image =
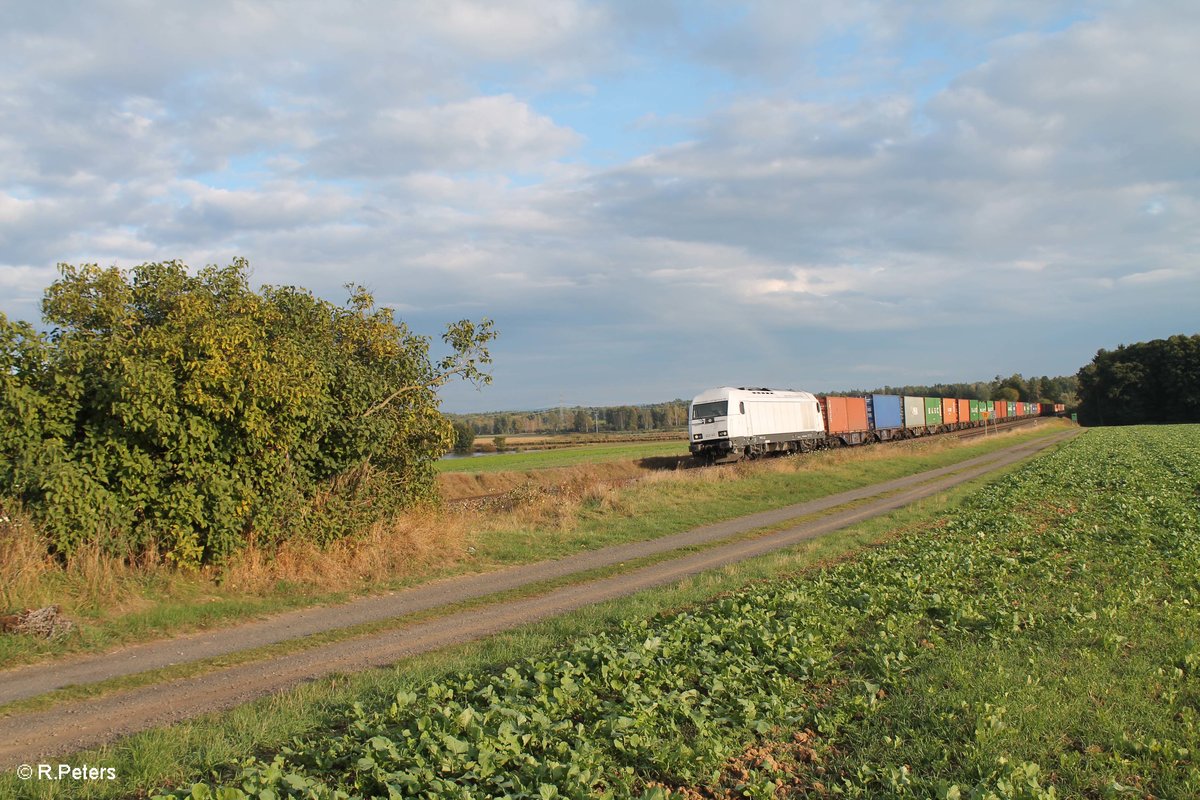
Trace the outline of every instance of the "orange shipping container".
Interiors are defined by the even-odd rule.
[[[948,398],[942,398],[943,414],[942,422],[945,424],[954,424],[959,421],[958,412],[957,400]]]
[[[1007,401],[1001,400],[995,402],[995,418],[1005,418],[1007,415]]]
[[[970,401],[968,400],[961,399],[957,400],[958,408],[958,418],[959,422],[968,422],[971,420]]]
[[[866,398],[854,397],[825,397],[829,433],[841,433],[855,431],[863,431],[868,430]]]

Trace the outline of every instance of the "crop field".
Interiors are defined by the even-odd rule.
[[[974,493],[939,523],[824,569],[752,585],[691,609],[651,619],[630,619],[616,630],[574,640],[554,653],[413,684],[382,704],[360,703],[345,709],[340,728],[300,737],[280,751],[231,765],[211,781],[183,786],[168,797],[608,797],[811,796],[947,798],[1196,797],[1200,786],[1200,425],[1096,429]]]
[[[576,446],[587,444],[623,443],[644,443],[652,441],[686,441],[688,435],[686,426],[676,429],[664,429],[648,431],[636,431],[593,433],[520,433],[502,435],[508,447],[520,449],[531,448]],[[485,434],[477,434],[476,445],[486,448],[492,437]]]

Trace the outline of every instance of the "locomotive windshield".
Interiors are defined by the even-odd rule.
[[[701,419],[710,417],[727,416],[728,412],[728,402],[723,400],[711,402],[694,404],[692,419]]]

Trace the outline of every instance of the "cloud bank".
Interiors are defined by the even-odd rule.
[[[459,386],[444,395],[451,410],[655,401],[726,383],[824,389],[1077,370],[1100,347],[1200,329],[1196,163],[1200,162],[1200,11],[1193,4],[943,3],[913,9],[870,3],[643,4],[636,8],[562,0],[534,3],[188,4],[96,3],[68,15],[26,4],[9,9],[0,63],[0,312],[32,320],[57,262],[119,264],[178,258],[198,266],[246,255],[262,283],[300,284],[338,300],[346,280],[365,284],[416,328],[435,335],[446,320],[487,315],[498,320],[495,384],[481,393]]]

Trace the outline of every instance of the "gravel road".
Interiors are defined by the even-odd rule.
[[[1070,431],[942,468],[805,503],[743,517],[652,540],[615,546],[555,560],[437,581],[407,590],[336,606],[302,610],[227,629],[125,648],[116,652],[0,672],[0,704],[31,697],[72,684],[82,684],[213,657],[368,622],[386,620],[540,582],[697,545],[709,544],[872,497],[879,499],[771,533],[739,539],[604,578],[569,585],[532,596],[446,614],[430,620],[173,681],[123,691],[87,700],[65,702],[42,711],[17,713],[0,718],[0,769],[91,747],[134,732],[232,706],[321,676],[392,664],[404,658],[509,629],[781,549],[891,511],[1026,458],[1077,433]]]

